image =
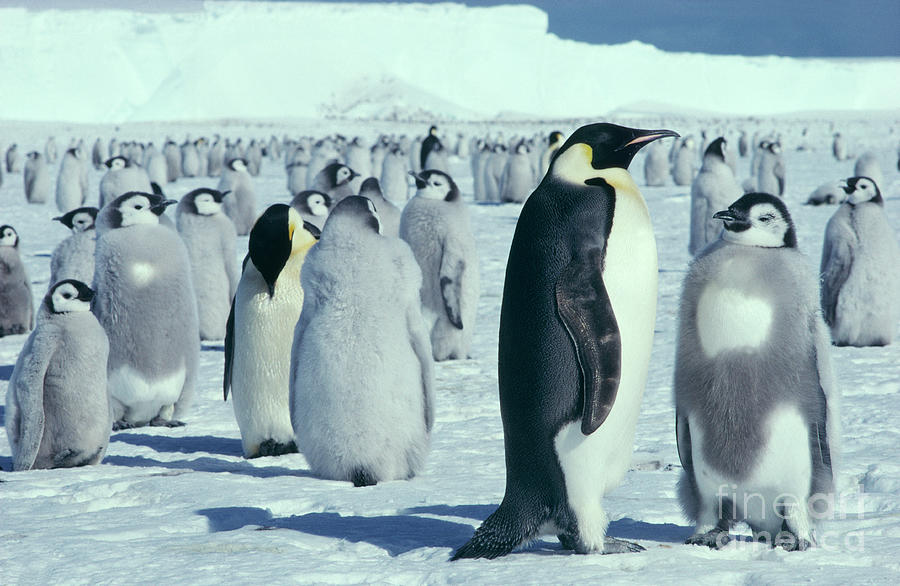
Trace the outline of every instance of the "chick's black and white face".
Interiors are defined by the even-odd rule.
[[[50,304],[50,308],[53,313],[59,313],[80,312],[91,311],[90,303],[94,293],[83,283],[66,280],[56,285],[51,292]]]
[[[337,169],[336,173],[335,180],[336,185],[341,185],[352,179],[353,173],[350,167],[342,166]]]
[[[741,245],[778,248],[785,246],[785,236],[792,228],[778,209],[770,203],[760,203],[754,205],[735,221],[725,220],[725,230],[723,234],[724,239]]]
[[[74,215],[72,219],[72,228],[73,232],[84,232],[94,227],[94,219],[91,214],[85,212],[81,212]]]
[[[159,223],[159,218],[151,209],[151,205],[149,199],[142,195],[136,195],[125,199],[121,202],[117,208],[121,215],[121,227],[126,227],[134,225],[143,224],[155,225]]]
[[[852,205],[855,205],[867,202],[879,195],[879,191],[874,181],[866,177],[852,178],[848,181],[848,186],[854,189],[849,192],[847,201]],[[855,184],[851,183],[855,178]]]
[[[235,171],[246,171],[246,166],[245,162],[241,159],[234,159],[229,165],[230,168]]]
[[[107,164],[110,170],[117,170],[125,168],[126,164],[126,159],[122,157],[116,157],[111,159]]]
[[[444,200],[450,192],[451,188],[449,182],[446,177],[436,173],[433,173],[426,176],[421,176],[421,180],[417,181],[418,195],[427,199]]]
[[[0,246],[9,246],[13,247],[17,246],[18,241],[18,237],[16,232],[13,228],[9,226],[4,226],[0,232]]]
[[[319,217],[327,216],[329,212],[328,204],[324,196],[318,193],[312,193],[307,199],[307,205],[312,215]]]
[[[198,215],[205,215],[207,216],[217,214],[221,209],[221,203],[216,201],[212,194],[206,193],[201,193],[194,198],[194,202]]]

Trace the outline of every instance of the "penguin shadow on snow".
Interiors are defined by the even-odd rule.
[[[355,516],[346,516],[336,513],[312,513],[275,519],[268,510],[252,507],[223,507],[198,510],[197,513],[207,517],[210,532],[234,531],[249,526],[259,530],[288,529],[311,535],[334,538],[354,543],[365,542],[380,548],[393,557],[421,548],[454,548],[471,536],[472,525],[404,514],[371,517]]]
[[[14,368],[13,363],[8,365],[0,365],[0,380],[5,381],[9,381]],[[4,407],[0,406],[0,410]]]
[[[187,460],[164,461],[142,456],[107,455],[103,460],[102,464],[136,468],[163,468],[175,471],[186,472],[226,473],[243,475],[258,478],[267,478],[288,476],[316,478],[308,469],[289,468],[282,466],[259,466],[245,460],[237,462],[208,457],[203,457]],[[260,459],[252,461],[259,463]]]
[[[132,445],[149,447],[157,452],[170,453],[195,453],[199,452],[220,455],[241,457],[243,453],[240,439],[225,438],[214,436],[174,436],[154,435],[128,432],[130,433],[116,433],[111,436],[110,441],[124,443]]]

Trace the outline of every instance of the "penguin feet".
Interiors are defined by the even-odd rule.
[[[274,456],[279,456],[292,453],[298,453],[298,449],[294,441],[291,441],[287,443],[281,443],[273,439],[268,439],[261,443],[260,444],[257,453],[250,458]]]
[[[633,553],[645,551],[644,547],[636,543],[607,536],[604,540],[604,545],[603,554]]]
[[[563,549],[568,550],[576,550],[577,548],[578,540],[577,536],[572,535],[568,534],[558,534],[557,537]]]
[[[377,484],[377,480],[373,474],[364,468],[358,468],[351,473],[350,479],[354,486],[355,487],[373,486]]]
[[[168,428],[182,427],[186,425],[185,423],[179,420],[170,420],[157,416],[152,419],[149,423],[150,426],[159,427],[170,427]]]
[[[132,429],[146,425],[127,421],[123,419],[112,422],[112,431],[118,431]]]
[[[686,540],[684,544],[706,546],[712,549],[721,549],[731,541],[728,531],[719,528],[715,528],[707,532],[693,535]]]

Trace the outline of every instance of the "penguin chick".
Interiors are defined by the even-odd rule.
[[[328,194],[335,206],[338,202],[345,197],[355,194],[354,189],[350,182],[359,175],[353,169],[341,163],[333,162],[325,166],[316,176],[311,189]]]
[[[0,337],[18,334],[23,334],[31,330],[34,325],[34,315],[33,300],[30,281],[19,252],[19,235],[11,225],[1,225],[0,230]]]
[[[146,171],[133,163],[127,158],[122,155],[108,159],[104,164],[108,169],[100,183],[99,208],[103,207],[108,203],[124,193],[135,191],[142,192],[151,192],[151,185],[149,177]]]
[[[52,285],[64,279],[74,279],[85,283],[93,281],[96,238],[95,220],[99,211],[96,207],[80,207],[54,219],[73,231],[71,235],[57,245],[51,256],[51,272],[50,281]]]
[[[535,187],[535,170],[532,166],[532,162],[527,144],[521,140],[516,146],[514,152],[508,156],[500,182],[500,202],[522,203]]]
[[[781,196],[784,194],[785,186],[785,170],[780,142],[769,142],[760,153],[757,173],[756,178],[756,189],[760,192]]]
[[[401,211],[391,202],[386,199],[383,194],[378,179],[374,177],[369,177],[361,185],[359,195],[368,199],[373,203],[380,222],[383,236],[399,237],[399,228],[401,216]]]
[[[51,185],[51,180],[48,167],[42,155],[38,151],[33,151],[27,154],[23,175],[25,196],[28,203],[39,204],[45,203],[49,196]]]
[[[726,162],[726,143],[724,137],[719,137],[710,143],[704,155],[701,169],[693,181],[691,191],[691,219],[689,249],[690,254],[695,255],[708,244],[718,239],[721,229],[721,221],[712,217],[715,212],[726,207],[742,195],[742,189],[734,176],[732,169]]]
[[[76,147],[67,150],[60,164],[56,187],[56,204],[59,211],[65,213],[75,208],[83,206],[87,196],[88,185],[87,164],[84,151]]]
[[[329,214],[332,204],[332,200],[327,194],[313,190],[304,190],[295,195],[292,200],[290,206],[299,213],[304,220],[321,230]]]
[[[256,205],[256,195],[252,180],[247,168],[247,161],[242,158],[236,158],[228,161],[221,173],[221,178],[216,190],[227,194],[223,200],[223,211],[232,221],[239,236],[248,235],[257,218]]]
[[[814,206],[823,205],[832,205],[842,203],[847,195],[843,189],[844,181],[829,181],[816,188],[810,195],[805,204]]]
[[[106,391],[106,369],[109,346],[105,332],[89,309],[93,291],[80,281],[67,279],[53,285],[47,294],[39,310],[36,328],[29,337],[18,357],[9,382],[6,399],[5,423],[13,458],[13,470],[73,467],[99,463],[105,454],[110,434],[110,419],[109,402]]]

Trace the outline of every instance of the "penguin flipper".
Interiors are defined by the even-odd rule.
[[[601,261],[601,249],[595,248],[588,251],[586,261],[576,258],[563,270],[556,284],[556,297],[558,314],[575,346],[576,354],[582,374],[584,401],[581,430],[587,436],[600,427],[613,407],[621,375],[621,337],[611,303],[600,273]]]
[[[224,344],[225,364],[223,378],[223,400],[227,401],[232,377],[234,350],[235,309],[236,297],[232,299],[230,311],[226,324],[226,332]]]
[[[831,326],[835,323],[837,302],[840,291],[849,275],[853,260],[853,253],[849,240],[853,235],[838,227],[832,233],[832,227],[830,222],[826,232],[825,244],[823,251],[821,269],[821,305],[826,323]]]
[[[456,328],[461,330],[464,326],[461,315],[462,281],[464,271],[466,266],[462,256],[453,253],[445,248],[442,258],[439,272],[441,293],[445,311],[449,321]]]
[[[44,433],[44,381],[50,361],[56,349],[59,338],[55,328],[49,326],[37,332],[32,340],[30,353],[24,354],[21,361],[14,370],[15,380],[9,383],[15,386],[14,392],[18,408],[18,439],[13,461],[13,471],[31,470],[37,458]]]

